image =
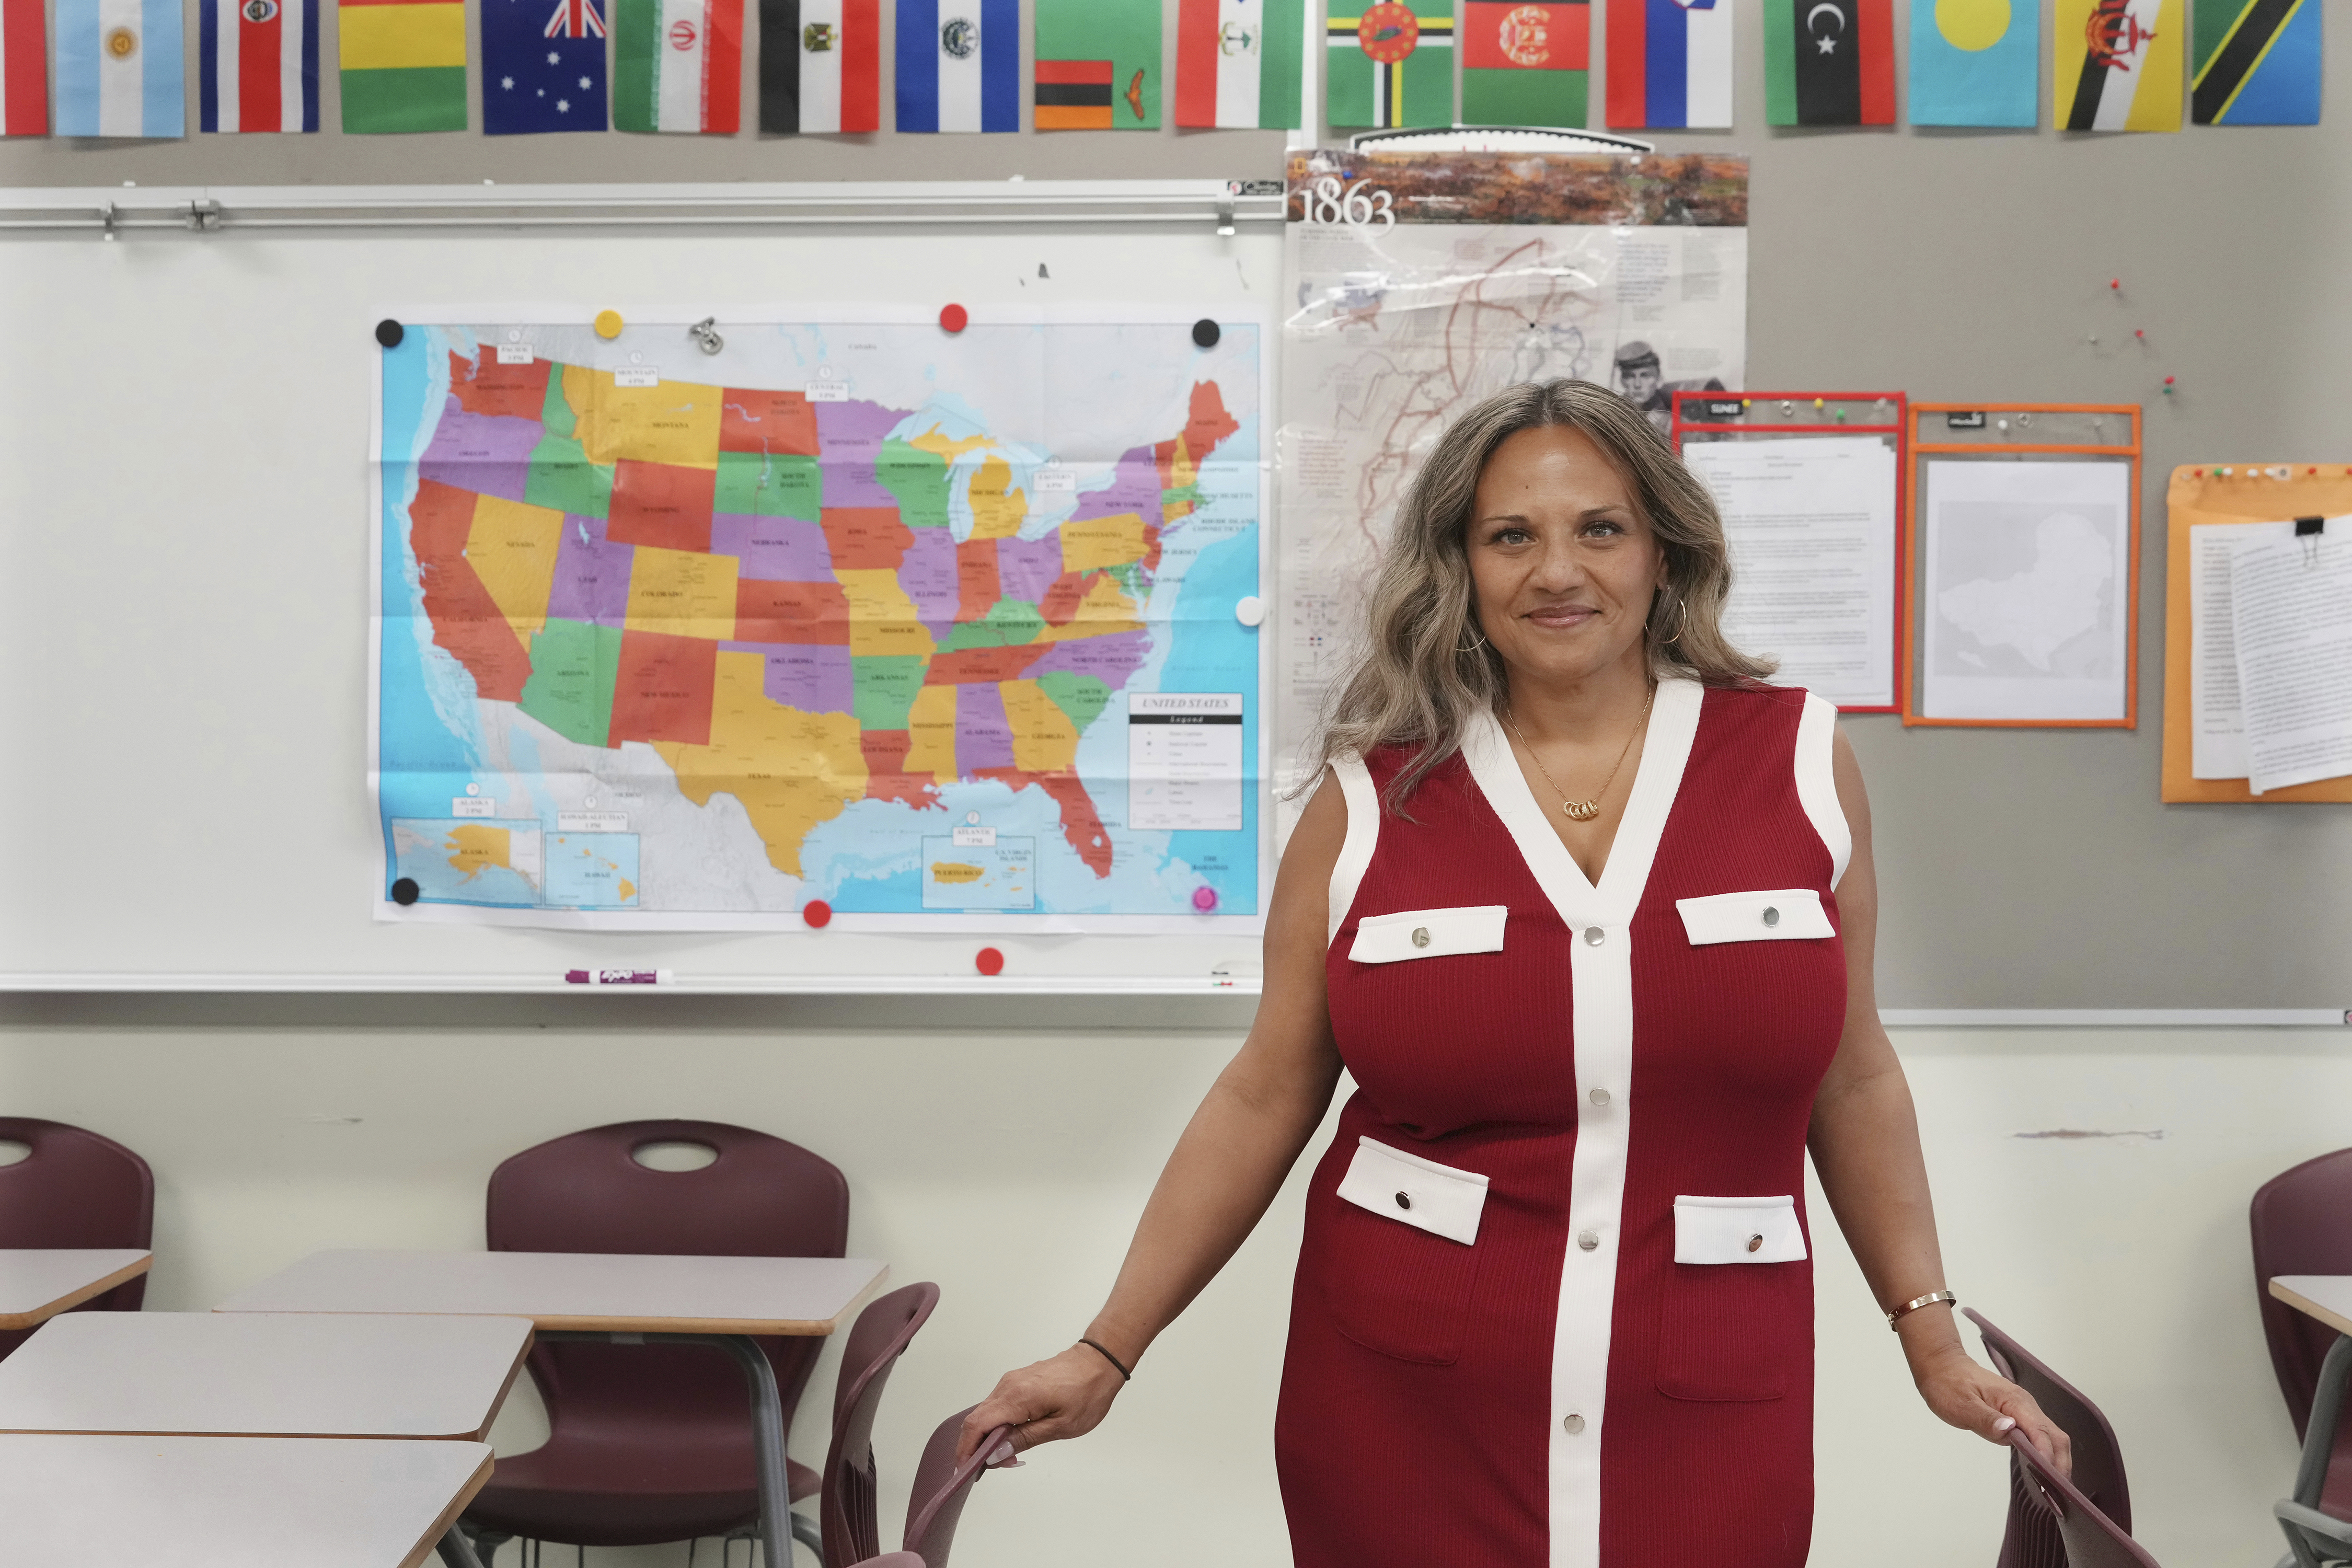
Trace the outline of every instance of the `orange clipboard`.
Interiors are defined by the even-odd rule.
[[[2170,477],[2168,492],[2167,605],[2161,797],[2164,803],[2352,803],[2352,776],[2326,779],[2252,795],[2246,779],[2209,780],[2194,778],[2191,688],[2191,526],[2276,521],[2303,515],[2341,516],[2352,512],[2352,468],[2342,465],[2231,464],[2176,467]]]

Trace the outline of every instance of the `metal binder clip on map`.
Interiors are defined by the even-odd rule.
[[[724,349],[724,338],[715,330],[715,316],[707,318],[688,327],[688,332],[706,355],[716,355]]]

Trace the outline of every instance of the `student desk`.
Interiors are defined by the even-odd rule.
[[[887,1273],[877,1260],[850,1258],[540,1253],[333,1250],[316,1253],[219,1305],[222,1313],[371,1313],[514,1316],[530,1319],[542,1339],[589,1339],[618,1343],[709,1343],[728,1352],[749,1384],[763,1538],[781,1557],[791,1539],[782,1406],[772,1367],[752,1336],[828,1336]]]
[[[143,1248],[0,1249],[0,1331],[30,1329],[148,1270],[152,1254]]]
[[[2284,1523],[2314,1526],[2306,1532],[2340,1552],[2337,1542],[2344,1527],[2319,1511],[2318,1504],[2326,1481],[2337,1425],[2332,1415],[2341,1408],[2352,1370],[2352,1276],[2280,1276],[2267,1281],[2270,1295],[2333,1329],[2338,1336],[2326,1355],[2319,1373],[2294,1493],[2274,1510]],[[2303,1545],[2299,1540],[2295,1555],[2302,1556]]]

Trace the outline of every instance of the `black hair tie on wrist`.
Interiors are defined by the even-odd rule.
[[[1095,1350],[1120,1373],[1123,1381],[1131,1381],[1132,1373],[1130,1370],[1101,1344],[1088,1338],[1082,1338],[1077,1342]]]

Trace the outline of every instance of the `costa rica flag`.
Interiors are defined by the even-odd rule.
[[[200,129],[205,132],[315,132],[319,128],[319,0],[200,0]]]
[[[1612,128],[1729,129],[1733,122],[1733,0],[1609,0],[1606,20],[1607,122]]]

